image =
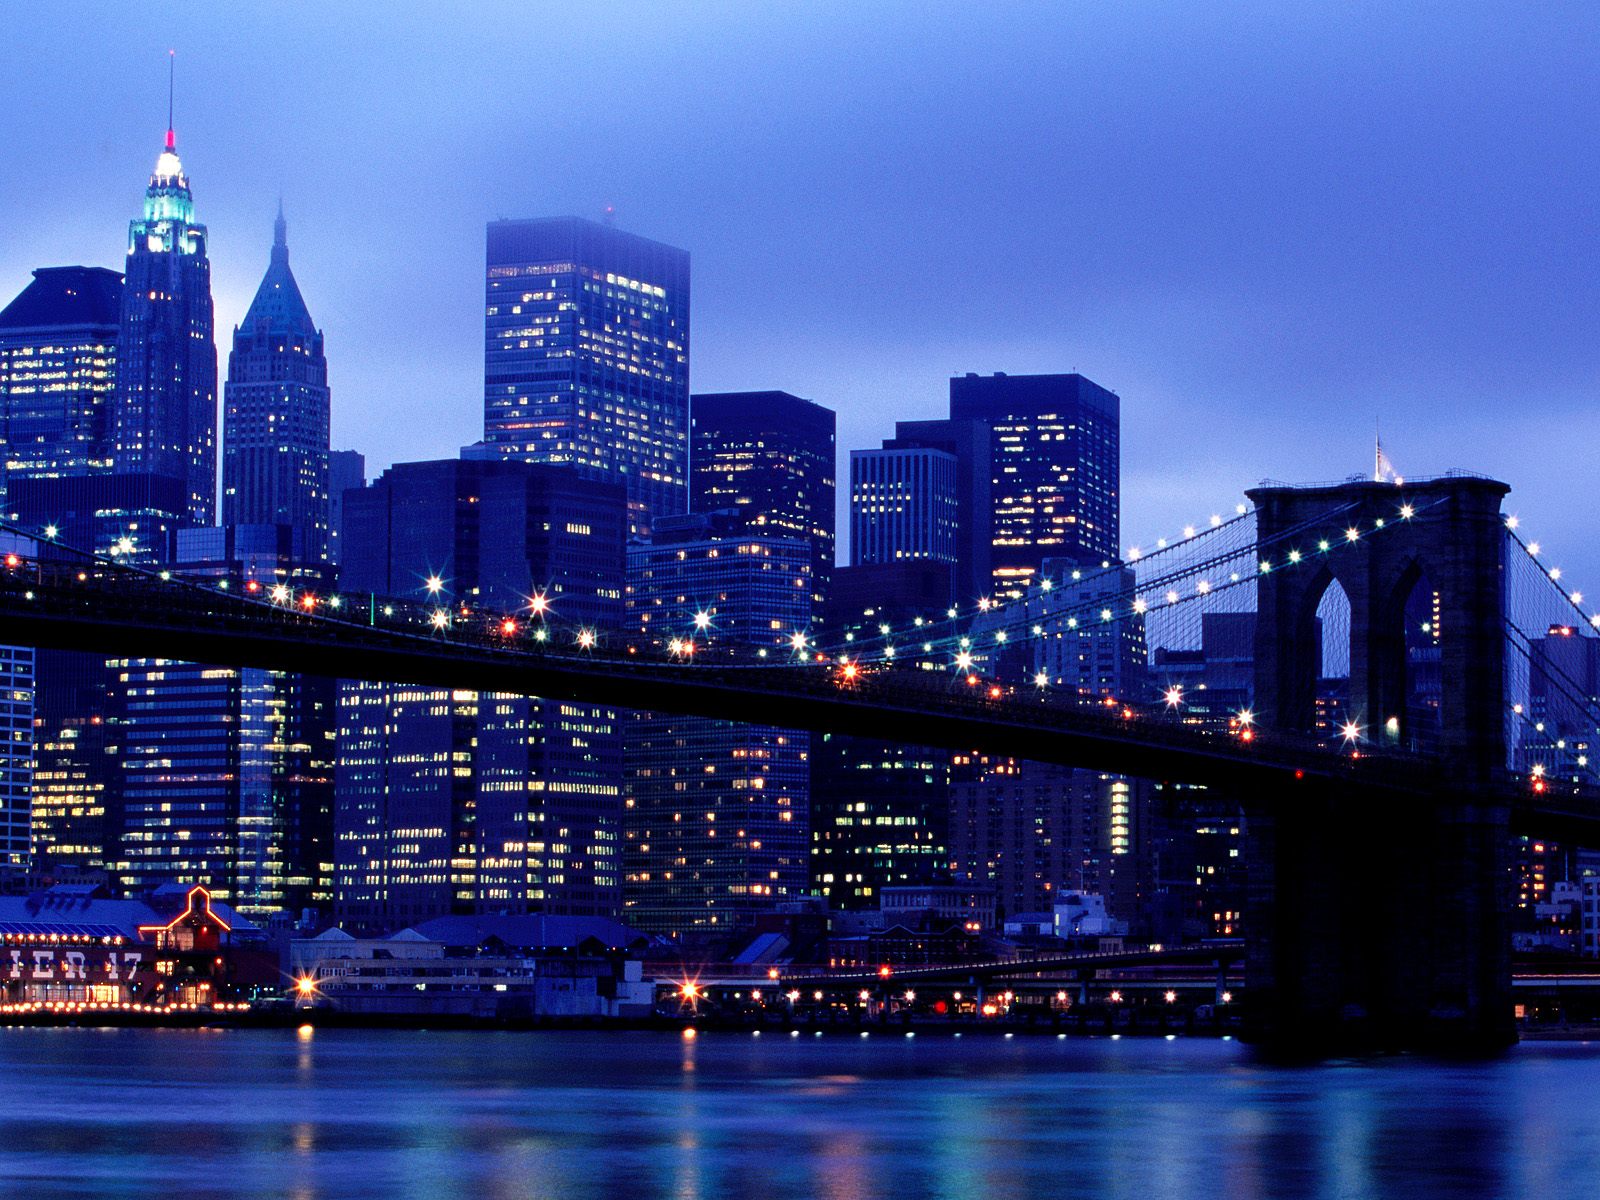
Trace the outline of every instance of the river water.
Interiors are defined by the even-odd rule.
[[[1527,1044],[1495,1063],[1456,1064],[1400,1059],[1289,1069],[1257,1065],[1237,1043],[1210,1040],[1102,1039],[704,1034],[692,1041],[661,1033],[459,1033],[0,1029],[5,1102],[0,1109],[0,1182],[6,1197],[351,1198],[675,1197],[684,1200],[1099,1197],[1158,1198],[1592,1197],[1600,1185],[1600,1045]]]

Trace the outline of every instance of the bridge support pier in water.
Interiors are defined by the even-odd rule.
[[[1510,978],[1509,812],[1490,796],[1507,763],[1505,704],[1505,529],[1500,507],[1507,485],[1478,477],[1454,476],[1406,484],[1363,482],[1305,488],[1267,486],[1254,490],[1259,542],[1302,552],[1310,570],[1263,572],[1257,582],[1255,710],[1262,727],[1295,734],[1315,734],[1323,636],[1316,612],[1326,589],[1337,582],[1349,602],[1348,694],[1343,717],[1348,751],[1419,749],[1437,756],[1436,784],[1361,794],[1349,785],[1287,779],[1277,794],[1249,798],[1248,1037],[1284,1053],[1318,1053],[1348,1048],[1491,1052],[1515,1040]],[[1406,634],[1407,601],[1423,588],[1438,658],[1438,691],[1430,704],[1414,703]],[[1320,551],[1342,539],[1347,547],[1337,556]]]
[[[1470,800],[1405,807],[1326,796],[1262,808],[1249,816],[1251,845],[1245,1038],[1270,1053],[1291,1057],[1358,1051],[1426,1050],[1468,1054],[1494,1053],[1516,1041],[1511,990],[1508,814],[1504,808]]]

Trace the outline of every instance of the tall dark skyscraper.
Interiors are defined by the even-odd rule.
[[[329,562],[336,566],[342,562],[343,526],[343,501],[346,492],[365,488],[365,456],[356,450],[330,451],[329,458]]]
[[[122,281],[116,271],[74,266],[36,269],[32,281],[0,314],[0,497],[8,478],[60,477],[111,469],[111,426]]]
[[[308,558],[318,562],[328,559],[330,398],[323,336],[313,323],[290,267],[285,222],[280,206],[269,267],[241,325],[235,329],[224,398],[223,480],[223,524],[288,525],[301,531]]]
[[[819,612],[829,589],[835,556],[836,414],[828,408],[781,391],[696,394],[691,403],[691,510],[700,514],[727,509],[738,515],[734,535],[805,538],[812,547],[813,612]]]
[[[358,930],[380,930],[454,912],[490,911],[612,916],[621,908],[622,745],[620,713],[613,707],[397,683],[341,682],[336,816],[337,912],[341,923]],[[581,625],[604,633],[617,627],[622,613],[626,503],[622,486],[578,478],[571,470],[514,462],[475,459],[398,464],[365,489],[345,494],[343,589],[494,610],[528,611],[533,595],[542,597],[556,635],[570,639]],[[527,637],[543,632],[532,612]]]
[[[625,484],[634,530],[645,530],[653,517],[683,513],[688,503],[689,415],[689,253],[577,217],[492,222],[487,231],[485,378],[485,443],[488,451],[503,458],[571,466],[589,478]]]
[[[953,422],[981,422],[990,432],[991,495],[988,513],[991,554],[991,585],[996,595],[1019,596],[1038,573],[1044,558],[1061,558],[1093,566],[1119,557],[1119,468],[1120,402],[1117,395],[1077,374],[1014,376],[969,374],[950,380],[950,416]]]
[[[217,479],[216,418],[217,365],[206,228],[194,221],[192,192],[176,151],[171,127],[147,188],[142,216],[131,222],[119,330],[113,432],[116,473],[163,476],[183,481],[183,511],[173,514],[199,526],[214,524]]]
[[[992,591],[991,498],[993,471],[989,426],[979,421],[943,420],[896,422],[896,438],[885,446],[905,450],[924,448],[948,454],[955,460],[956,552],[953,574],[955,599],[965,605]],[[872,560],[860,556],[863,550],[871,551],[871,541],[853,545],[854,563],[865,564]]]

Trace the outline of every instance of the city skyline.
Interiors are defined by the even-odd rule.
[[[334,19],[320,44],[292,44],[235,67],[227,49],[253,27],[200,24],[178,42],[178,135],[212,234],[218,328],[237,324],[259,279],[260,234],[281,190],[297,220],[297,270],[337,345],[335,441],[384,464],[442,456],[475,437],[480,400],[482,226],[492,218],[618,211],[617,227],[690,250],[698,277],[694,392],[778,387],[838,410],[840,451],[877,445],[898,419],[940,417],[947,379],[966,371],[1081,372],[1124,397],[1125,539],[1133,545],[1229,504],[1260,477],[1337,478],[1367,467],[1376,417],[1399,469],[1417,476],[1461,465],[1510,479],[1511,502],[1575,579],[1595,579],[1600,559],[1556,497],[1582,486],[1594,366],[1581,318],[1598,277],[1583,197],[1593,183],[1570,144],[1596,90],[1595,24],[1550,11],[1511,32],[1485,11],[1450,27],[1308,12],[1292,22],[1239,17],[1224,32],[1158,7],[1109,29],[1089,15],[1036,20],[986,35],[944,11],[908,31],[877,74],[824,47],[823,24],[884,49],[888,13],[749,18],[739,24],[745,48],[794,43],[772,81],[747,78],[714,41],[716,10],[686,14],[682,53],[733,72],[715,85],[683,82],[634,34],[557,21],[540,43],[568,47],[598,96],[664,89],[662,104],[624,103],[638,126],[558,98],[550,120],[525,104],[557,95],[520,81],[506,100],[446,103],[445,84],[476,55],[487,72],[504,63],[481,13],[444,33],[431,29],[416,89],[379,113],[357,107],[332,134],[324,116],[364,76],[331,74],[358,31]],[[0,253],[0,273],[14,294],[40,265],[120,266],[117,239],[161,133],[166,37],[102,12],[71,44],[107,50],[64,58],[41,25],[20,30],[41,67],[12,81],[3,120],[28,133],[32,170],[0,185],[12,239]],[[982,67],[1004,51],[1028,62],[1057,53],[1084,77],[1069,98],[1019,77],[986,94]],[[1351,120],[1336,121],[1341,69],[1367,80]],[[410,48],[422,35],[407,16],[360,37]],[[398,320],[378,295],[413,297],[426,321]],[[35,188],[49,178],[62,215],[42,220]],[[705,146],[666,135],[691,110]],[[745,104],[779,92],[790,102],[750,121]],[[858,128],[839,125],[837,90],[861,111]],[[798,68],[836,85],[795,94]],[[914,84],[956,64],[940,96]],[[1330,153],[1353,168],[1342,182],[1326,173]],[[524,28],[507,18],[506,46],[526,43]],[[1528,66],[1557,43],[1568,61]],[[879,307],[872,340],[850,334]],[[595,155],[595,139],[614,141],[623,155]],[[1000,288],[971,284],[980,265]]]

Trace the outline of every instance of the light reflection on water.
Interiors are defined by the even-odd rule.
[[[8,1084],[0,1114],[0,1174],[9,1195],[25,1197],[428,1197],[676,1197],[682,1200],[766,1196],[843,1200],[1053,1196],[1138,1198],[1554,1197],[1591,1193],[1600,1154],[1600,1046],[1525,1046],[1496,1063],[1452,1064],[1403,1059],[1290,1070],[1257,1066],[1237,1044],[1208,1041],[857,1037],[793,1038],[706,1034],[693,1041],[646,1033],[453,1033],[96,1031],[0,1029],[0,1067]]]

